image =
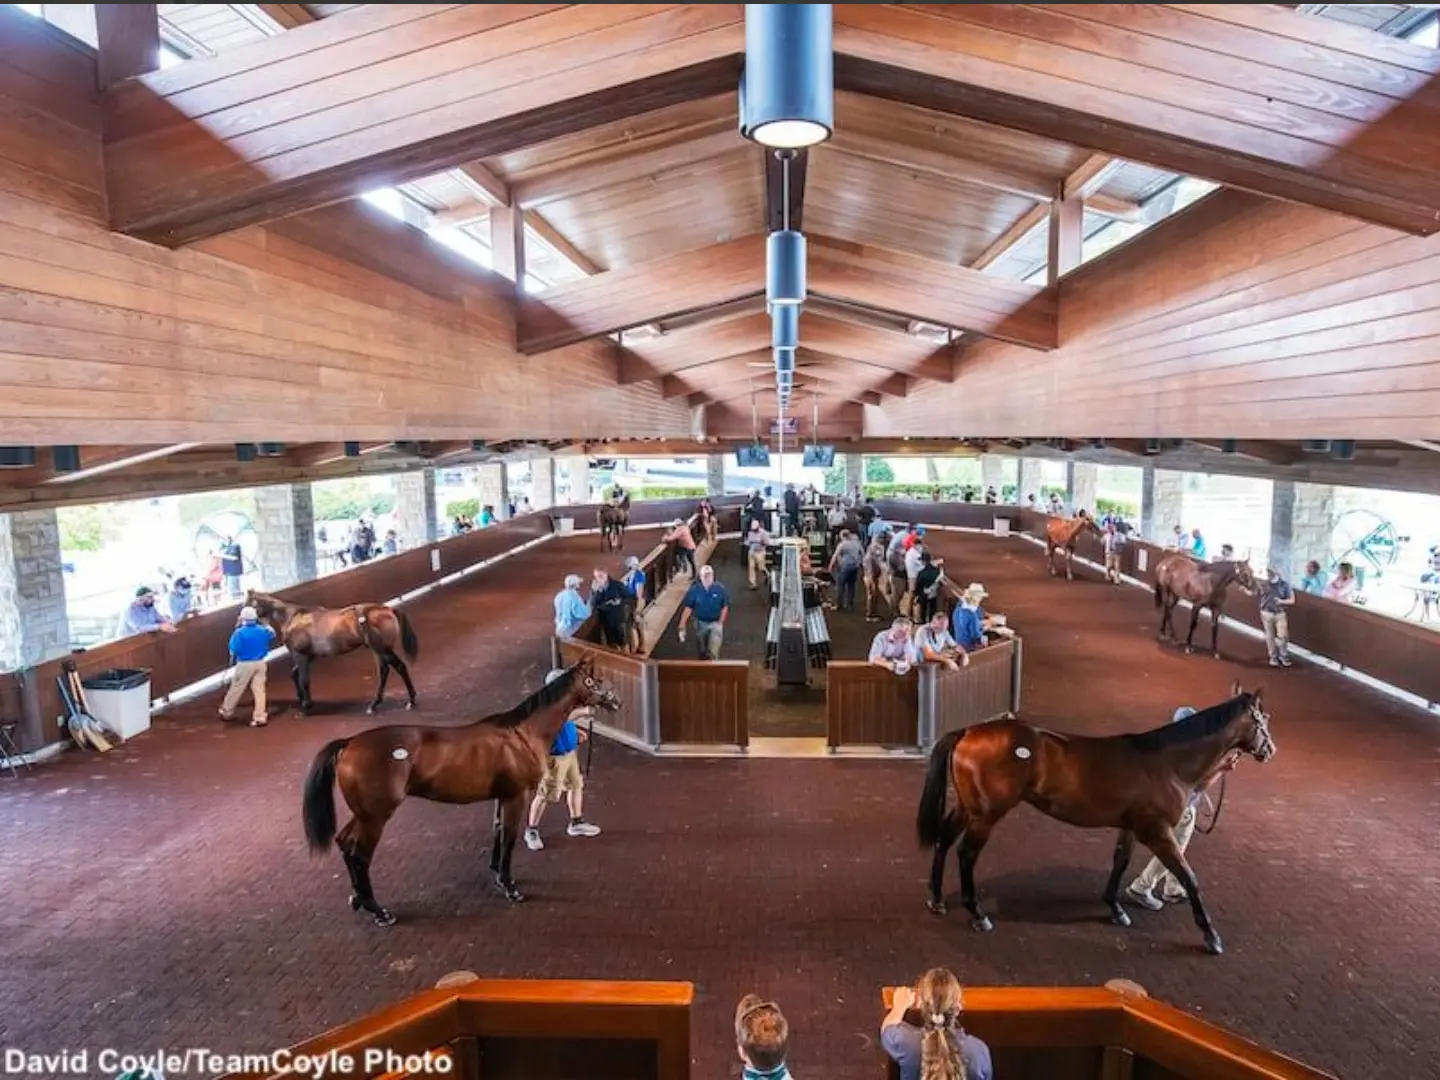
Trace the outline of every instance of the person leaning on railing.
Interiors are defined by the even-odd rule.
[[[915,662],[914,644],[911,635],[911,622],[903,616],[893,620],[891,627],[876,634],[868,654],[868,662],[891,671],[898,676],[906,675]]]
[[[937,968],[926,972],[913,988],[901,986],[894,991],[891,1009],[882,1022],[880,1035],[882,1047],[897,1065],[902,1080],[993,1080],[994,1074],[990,1050],[983,1041],[966,1033],[960,1025],[963,998],[959,982],[949,970]]]
[[[969,655],[958,644],[950,633],[948,626],[949,619],[944,611],[936,611],[915,635],[914,650],[918,661],[943,664],[952,670],[969,665]]]

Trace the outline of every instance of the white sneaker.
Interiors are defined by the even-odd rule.
[[[537,828],[526,828],[523,839],[526,845],[530,850],[535,851],[541,850],[545,847]]]
[[[1150,892],[1141,892],[1132,885],[1125,890],[1126,897],[1133,902],[1151,911],[1158,911],[1163,909],[1165,905],[1163,901],[1156,897]]]
[[[599,835],[601,830],[597,827],[582,820],[572,821],[567,828],[567,835],[574,837],[593,837]]]
[[[267,725],[268,721],[268,717],[255,717],[250,723],[250,727],[262,727]]]

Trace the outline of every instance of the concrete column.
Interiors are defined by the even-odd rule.
[[[1095,503],[1097,495],[1098,465],[1091,463],[1072,461],[1067,461],[1067,509],[1072,515],[1083,509],[1094,516],[1096,511]]]
[[[864,455],[857,453],[846,453],[844,457],[845,465],[845,489],[847,494],[852,493],[859,489],[863,488],[864,474]]]
[[[712,497],[720,497],[726,493],[725,482],[726,455],[722,454],[710,454],[707,459],[707,494]]]
[[[537,511],[555,506],[554,459],[548,456],[534,459],[530,462],[532,481],[532,505]]]
[[[984,492],[993,486],[998,497],[1003,497],[1007,459],[1001,455],[991,454],[982,454],[981,459],[981,469],[982,473],[981,488],[981,497],[983,498]]]
[[[588,455],[574,455],[565,460],[570,488],[569,503],[575,505],[582,505],[590,502],[590,467]]]
[[[1028,507],[1030,495],[1035,495],[1037,503],[1044,504],[1042,489],[1043,477],[1043,460],[1035,458],[1021,457],[1019,461],[1019,471],[1017,487],[1017,504]]]
[[[1142,497],[1141,530],[1143,538],[1153,543],[1167,545],[1173,542],[1174,526],[1183,524],[1184,473],[1159,469],[1149,463],[1142,467]]]
[[[254,489],[257,512],[256,531],[259,543],[259,561],[263,586],[268,591],[279,590],[301,582],[313,580],[317,575],[315,524],[312,488],[308,482],[289,485],[274,485]]]
[[[508,470],[505,462],[501,461],[478,465],[479,495],[479,502],[482,508],[487,505],[491,506],[498,520],[506,520],[508,516]]]
[[[401,474],[396,479],[396,520],[402,548],[407,549],[422,546],[436,541],[439,535],[435,469],[427,468]]]
[[[1295,581],[1302,575],[1305,563],[1312,558],[1318,561],[1323,568],[1327,566],[1336,514],[1333,486],[1287,481],[1273,481],[1269,560],[1288,580]]]
[[[54,509],[0,514],[0,671],[31,666],[69,652],[70,639],[57,517]]]

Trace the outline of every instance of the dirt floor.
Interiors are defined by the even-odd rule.
[[[315,751],[328,740],[372,725],[361,712],[374,672],[361,656],[319,667],[315,693],[331,712],[303,721],[278,712],[269,729],[221,728],[213,697],[157,719],[155,730],[105,758],[70,753],[14,781],[0,774],[0,1044],[35,1050],[202,1046],[255,1052],[298,1041],[466,968],[484,975],[683,979],[697,984],[696,1076],[737,1075],[729,1031],[734,1000],[751,989],[777,999],[791,1018],[796,1075],[877,1078],[878,988],[943,963],[974,984],[1096,984],[1123,975],[1173,1003],[1342,1076],[1404,1080],[1440,1076],[1440,855],[1440,725],[1326,670],[1264,668],[1258,642],[1222,631],[1225,662],[1159,649],[1150,597],[1138,589],[1047,579],[1040,551],[1023,541],[947,535],[937,541],[953,578],[982,581],[1025,639],[1025,714],[1068,731],[1105,732],[1152,727],[1180,705],[1219,701],[1233,678],[1266,685],[1279,751],[1272,763],[1238,768],[1219,829],[1190,849],[1228,952],[1206,957],[1187,911],[1138,912],[1129,932],[1108,924],[1100,899],[1112,837],[1063,827],[1024,807],[999,828],[979,867],[979,882],[998,926],[988,937],[970,932],[962,915],[933,918],[922,905],[928,860],[912,839],[919,763],[841,760],[655,760],[606,744],[596,749],[586,815],[605,830],[596,840],[567,840],[550,818],[545,852],[515,855],[526,904],[508,907],[484,874],[491,808],[407,803],[390,826],[374,867],[378,895],[402,920],[384,932],[349,910],[341,862],[308,858],[299,821],[300,782]],[[553,541],[416,603],[422,722],[455,723],[507,706],[544,677],[553,596],[566,572],[586,573],[599,557],[593,536]],[[282,701],[293,700],[280,672],[271,681]],[[654,537],[635,533],[629,547],[640,552]],[[394,704],[383,722],[412,720]]]

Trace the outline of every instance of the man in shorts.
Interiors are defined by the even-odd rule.
[[[566,835],[573,837],[592,837],[601,833],[599,828],[584,821],[582,814],[583,778],[579,763],[578,746],[590,737],[588,732],[579,728],[575,722],[577,718],[593,717],[593,709],[585,705],[572,711],[552,745],[545,772],[531,805],[524,837],[527,847],[534,852],[544,847],[538,826],[547,806],[558,801],[563,792],[571,816]],[[546,676],[547,685],[564,674],[563,669],[554,669]]]

